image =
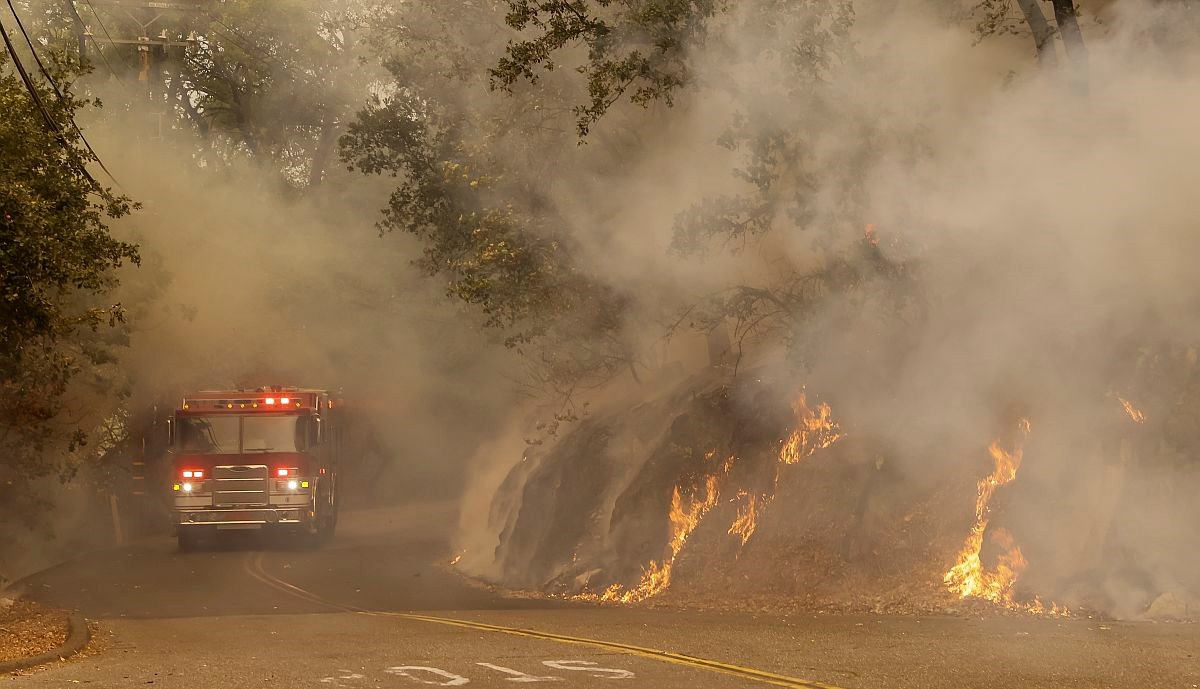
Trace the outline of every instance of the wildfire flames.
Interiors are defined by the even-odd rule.
[[[830,406],[821,402],[814,411],[808,407],[806,395],[800,394],[793,405],[797,420],[797,427],[784,442],[779,455],[780,461],[785,464],[795,464],[821,449],[827,448],[842,437],[838,424],[832,418]]]
[[[652,560],[644,571],[642,578],[637,586],[624,592],[619,584],[614,584],[600,596],[600,600],[627,603],[637,602],[658,594],[669,586],[674,563],[684,544],[708,511],[717,503],[719,496],[718,475],[714,474],[706,478],[701,495],[693,495],[685,500],[678,485],[674,488],[669,518],[672,534],[668,544],[669,555],[660,562]],[[724,465],[726,475],[733,462],[732,457]]]
[[[688,539],[706,515],[719,502],[722,483],[730,474],[738,459],[737,455],[730,455],[717,465],[718,451],[711,450],[705,454],[705,466],[714,465],[709,473],[694,487],[676,485],[673,490],[669,515],[671,535],[662,560],[651,560],[643,570],[642,578],[635,587],[628,589],[615,583],[600,594],[580,594],[577,598],[609,602],[632,603],[644,600],[662,592],[669,587],[675,562]],[[806,396],[802,393],[792,405],[796,415],[796,427],[783,442],[779,455],[780,465],[792,465],[833,444],[842,436],[827,404],[818,404],[815,410],[808,406]],[[755,533],[761,512],[773,498],[772,494],[755,494],[741,489],[735,498],[741,503],[727,533],[739,538],[743,547]],[[775,479],[777,484],[779,476],[777,471]]]
[[[1131,402],[1123,398],[1119,397],[1117,398],[1128,415],[1134,422],[1140,424],[1145,422],[1145,414],[1134,406]]]
[[[737,514],[728,531],[729,535],[735,535],[741,537],[741,545],[745,545],[754,533],[757,527],[758,496],[741,490],[737,497],[744,502],[739,506]],[[769,500],[769,497],[764,499]]]
[[[1052,603],[1048,610],[1038,598],[1028,605],[1015,601],[1014,588],[1017,579],[1028,563],[1010,532],[1002,528],[994,529],[988,534],[989,504],[997,488],[1015,479],[1023,457],[1023,444],[1031,429],[1029,421],[1022,419],[1018,427],[1018,438],[1010,452],[1004,449],[998,440],[987,448],[994,462],[994,471],[977,483],[977,495],[974,525],[955,564],[945,575],[943,580],[946,586],[962,598],[976,598],[990,601],[1008,608],[1042,614],[1067,615],[1069,611]],[[984,569],[980,556],[986,534],[1002,551],[993,570]]]

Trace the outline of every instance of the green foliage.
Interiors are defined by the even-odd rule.
[[[540,71],[556,69],[556,54],[580,43],[587,47],[587,61],[575,69],[584,76],[589,102],[575,106],[579,137],[584,137],[614,104],[628,94],[630,101],[644,106],[657,100],[672,104],[675,92],[691,80],[686,51],[704,36],[705,21],[724,10],[727,3],[719,0],[508,0],[507,24],[518,31],[532,30],[537,34],[531,39],[510,41],[507,53],[490,72],[493,87],[509,90],[520,80],[537,82]]]
[[[567,393],[577,385],[595,383],[630,363],[631,353],[621,334],[625,297],[588,274],[577,262],[578,247],[569,233],[569,221],[555,212],[538,173],[539,145],[531,132],[539,126],[535,116],[501,120],[455,99],[456,87],[448,88],[439,76],[448,72],[468,83],[482,84],[484,61],[474,57],[475,72],[459,72],[470,49],[448,35],[444,41],[413,37],[405,31],[391,47],[397,53],[386,63],[394,78],[385,95],[374,96],[341,140],[342,161],[366,173],[390,176],[398,180],[378,227],[384,232],[399,231],[419,238],[423,254],[416,264],[426,275],[446,280],[448,295],[482,312],[484,325],[502,333],[505,345],[523,355],[530,366],[530,384]],[[430,32],[456,30],[444,15],[438,14],[419,25]],[[536,100],[523,102],[523,112],[540,112],[541,104]],[[463,22],[484,8],[461,9]]]
[[[172,129],[181,135],[172,139],[201,166],[217,169],[246,162],[274,172],[284,188],[299,189],[320,185],[334,159],[337,138],[372,73],[360,62],[362,39],[369,25],[380,21],[386,10],[378,3],[361,0],[228,0],[217,3],[204,3],[201,12],[144,12],[106,6],[79,6],[84,20],[94,24],[95,36],[86,42],[89,58],[105,77],[115,77],[108,85],[90,84],[107,92],[111,112],[160,113],[166,117],[139,117],[134,137],[156,130],[165,137]],[[108,40],[141,36],[143,29],[134,18],[150,23],[150,35],[160,35],[175,43],[167,47],[154,45],[144,52]],[[63,14],[60,2],[46,4],[45,15],[52,17]],[[72,46],[74,37],[60,30],[56,45]]]
[[[323,17],[321,3],[292,0],[274,0],[270,2],[225,2],[206,17],[208,25],[178,63],[178,74],[186,83],[188,103],[209,132],[226,134],[257,159],[287,161],[318,145],[322,124],[337,120],[344,100],[338,73],[346,61],[346,35],[331,17]]]
[[[80,371],[108,363],[112,329],[124,319],[120,304],[105,304],[102,297],[117,284],[112,271],[126,262],[139,263],[136,246],[112,238],[105,223],[129,213],[136,206],[126,197],[99,185],[85,171],[85,164],[96,161],[69,123],[77,110],[94,104],[74,97],[66,87],[61,101],[48,88],[39,86],[41,99],[61,131],[49,131],[21,81],[12,73],[7,53],[0,67],[0,505],[16,499],[30,480],[71,470],[65,458],[84,443],[87,436],[63,416],[66,395]]]
[[[876,236],[863,237],[859,176],[869,165],[870,140],[891,134],[838,115],[852,107],[835,84],[846,66],[860,61],[851,38],[855,10],[849,0],[767,0],[735,6],[717,2],[650,2],[613,0],[538,2],[510,0],[507,21],[515,29],[534,33],[534,37],[509,43],[506,54],[491,72],[493,85],[508,89],[522,79],[536,84],[543,73],[574,57],[572,45],[585,44],[588,56],[575,70],[582,75],[590,101],[574,107],[582,137],[623,97],[640,105],[659,100],[670,106],[679,89],[690,88],[741,103],[717,143],[740,155],[729,192],[701,200],[677,215],[671,251],[692,261],[717,247],[737,253],[772,233],[820,258],[797,265],[779,261],[772,272],[713,294],[690,307],[681,323],[707,331],[730,324],[739,348],[747,338],[768,337],[786,342],[798,363],[811,366],[834,333],[814,326],[814,318],[834,307],[843,321],[858,317],[877,320],[881,327],[892,327],[917,308],[910,266],[890,263],[879,250]],[[690,52],[699,46],[731,57],[702,83],[695,82]],[[864,145],[830,153],[821,141],[864,141]],[[747,80],[736,75],[769,69],[773,78]]]

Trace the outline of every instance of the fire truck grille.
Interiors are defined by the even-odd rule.
[[[268,468],[264,465],[230,465],[214,467],[213,475],[213,506],[266,506],[269,502],[269,493]]]

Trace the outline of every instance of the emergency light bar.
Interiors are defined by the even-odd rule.
[[[300,401],[283,398],[277,400],[273,398],[262,398],[260,399],[206,400],[186,399],[183,405],[183,410],[224,409],[228,410],[237,409],[262,409],[266,411],[290,408],[301,408],[305,405]]]
[[[205,399],[194,397],[184,398],[182,409],[186,411],[221,410],[245,410],[278,411],[307,408],[316,410],[321,405],[317,395],[303,393],[284,396],[270,396],[250,398],[239,398]]]
[[[183,396],[181,411],[202,412],[212,411],[257,412],[279,412],[301,410],[321,411],[334,408],[334,398],[328,391],[323,389],[273,386],[254,389],[204,390]]]

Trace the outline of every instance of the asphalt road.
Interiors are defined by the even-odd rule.
[[[973,689],[977,687],[1172,687],[1192,689],[1200,685],[1200,626],[1191,624],[1114,623],[1084,620],[731,615],[630,607],[604,607],[503,598],[445,571],[452,511],[430,506],[347,514],[333,543],[317,551],[298,550],[246,538],[233,539],[213,550],[182,554],[165,538],[82,557],[23,582],[35,599],[77,609],[100,622],[107,644],[100,654],[9,680],[21,687],[158,687],[196,689],[272,686],[358,688],[440,686],[506,687],[525,683],[550,683],[563,687],[688,687],[809,686]]]

